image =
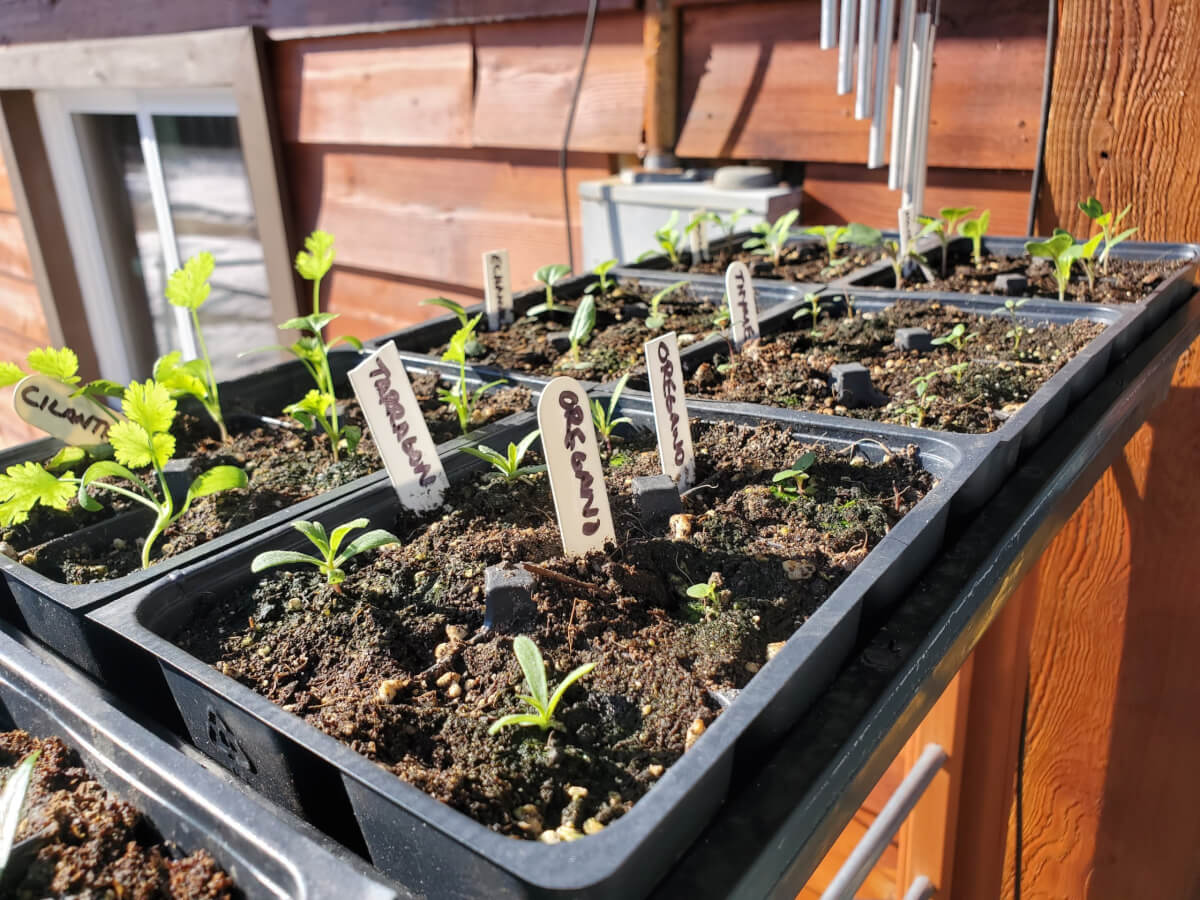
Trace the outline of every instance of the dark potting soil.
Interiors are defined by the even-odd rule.
[[[975,266],[970,249],[955,245],[951,248],[947,278],[926,282],[920,275],[907,279],[901,289],[911,291],[944,291],[974,294],[994,294],[998,292],[994,283],[997,276],[1005,274],[1024,274],[1028,280],[1028,288],[1020,295],[1058,299],[1058,288],[1052,263],[1047,259],[998,255],[985,255],[980,266]],[[1063,298],[1068,301],[1109,304],[1136,303],[1147,296],[1174,272],[1187,263],[1183,260],[1164,260],[1149,262],[1109,258],[1107,272],[1102,271],[1097,261],[1094,289],[1090,288],[1086,277],[1077,264],[1074,268]],[[928,267],[936,277],[940,274],[940,256],[935,254]],[[893,288],[893,280],[889,274],[881,286]]]
[[[809,241],[791,245],[785,249],[778,268],[771,258],[734,248],[722,248],[713,251],[711,260],[693,261],[690,251],[681,252],[679,264],[669,267],[669,271],[724,275],[730,262],[741,261],[748,266],[753,278],[806,282],[824,282],[845,276],[857,269],[878,261],[882,252],[876,248],[857,248],[844,245],[840,247],[837,265],[831,266],[824,242]]]
[[[6,873],[11,880],[3,896],[17,900],[40,900],[44,898],[135,898],[145,900],[221,900],[241,896],[234,883],[204,849],[185,856],[156,837],[153,827],[134,807],[114,797],[88,775],[75,753],[57,738],[38,739],[21,730],[0,734],[0,768],[11,769],[33,751],[41,751],[26,798],[25,813],[15,836],[18,841],[45,834],[46,842],[24,873]]]
[[[1013,319],[1008,315],[981,316],[935,302],[900,301],[880,313],[865,313],[834,319],[822,315],[813,335],[807,311],[794,330],[766,338],[734,357],[729,369],[725,355],[699,366],[687,383],[687,393],[720,400],[746,402],[970,433],[993,432],[1067,361],[1105,328],[1102,323],[1081,320],[1066,324],[1023,324],[1018,349],[1014,350]],[[881,395],[879,405],[849,409],[838,404],[830,390],[829,375],[832,365],[855,361],[870,369],[872,385]],[[960,322],[970,336],[961,351],[946,343],[925,354],[894,347],[896,329],[922,326],[936,338],[947,334]],[[924,398],[919,398],[914,378],[930,376]]]
[[[251,481],[246,489],[223,492],[199,499],[157,542],[154,559],[172,557],[243,525],[377,471],[383,465],[356,401],[349,399],[340,408],[340,421],[361,426],[364,435],[354,454],[341,453],[334,463],[325,432],[263,424],[233,430],[231,443],[224,444],[212,433],[210,422],[189,416],[179,416],[176,458],[194,457],[188,473],[191,478],[214,466],[225,464],[243,468]],[[104,546],[40,546],[48,540],[140,506],[109,492],[93,491],[105,509],[90,514],[73,502],[65,513],[36,506],[28,522],[5,532],[4,539],[20,552],[19,560],[52,579],[73,584],[101,582],[139,569],[141,536],[149,531],[149,525]],[[462,435],[456,412],[437,399],[438,376],[429,373],[413,377],[413,386],[436,444]],[[531,396],[526,388],[497,388],[486,393],[472,414],[472,429],[529,407]],[[145,470],[143,477],[153,483],[153,470]]]
[[[351,564],[341,589],[330,588],[311,570],[275,570],[199,605],[199,613],[175,639],[188,651],[437,798],[505,835],[555,842],[594,832],[629,809],[721,712],[715,693],[741,689],[933,483],[910,448],[894,451],[878,465],[818,446],[806,493],[790,503],[771,493],[771,478],[808,450],[783,428],[696,425],[697,487],[684,499],[685,513],[653,533],[641,528],[631,501],[631,478],[660,472],[657,452],[647,437],[616,448],[606,465],[618,545],[579,559],[564,559],[545,475],[510,484],[465,482],[453,487],[445,514],[421,523],[406,514],[394,529],[401,542]],[[569,689],[555,715],[562,728],[510,727],[491,737],[487,728],[499,717],[522,709],[523,677],[512,650],[512,635],[530,635],[547,659],[551,686],[580,664],[596,663],[594,671]],[[536,563],[535,614],[514,621],[502,634],[482,630],[486,565]],[[709,607],[686,597],[687,586],[711,580],[721,586],[720,605]]]
[[[660,329],[650,330],[645,323],[649,301],[658,290],[626,283],[606,297],[597,299],[596,322],[590,340],[579,349],[581,367],[577,367],[566,344],[555,345],[550,338],[555,333],[567,334],[578,302],[557,301],[557,311],[535,317],[521,316],[512,325],[495,332],[482,332],[477,336],[483,352],[471,359],[472,364],[493,366],[540,375],[567,374],[584,380],[603,380],[645,370],[643,350],[646,341],[672,330],[678,334],[680,346],[684,346],[714,330],[713,320],[719,310],[710,301],[698,299],[689,286],[679,288],[664,298],[658,310],[666,322]],[[443,345],[428,352],[439,356],[445,349]]]

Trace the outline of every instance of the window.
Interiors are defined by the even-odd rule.
[[[168,305],[163,294],[167,275],[194,253],[207,249],[217,258],[211,294],[201,314],[208,347],[219,378],[228,378],[264,365],[265,357],[237,358],[241,351],[278,342],[263,251],[241,147],[232,92],[221,88],[180,92],[136,91],[38,91],[37,109],[83,297],[84,307],[103,376],[122,381],[149,376],[154,359],[175,348],[194,359],[198,348],[188,312]]]

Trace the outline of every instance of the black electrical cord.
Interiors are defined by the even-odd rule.
[[[568,188],[567,165],[568,148],[593,35],[598,4],[598,0],[589,0],[589,5],[583,40],[581,61],[569,108],[565,130],[559,154],[559,164],[569,265],[572,273],[575,273],[575,260],[573,248],[569,192]]]
[[[1030,196],[1030,203],[1027,220],[1026,234],[1033,237],[1042,174],[1052,88],[1053,65],[1056,45],[1057,15],[1057,0],[1049,0],[1049,9],[1043,83],[1043,90],[1038,139]]]

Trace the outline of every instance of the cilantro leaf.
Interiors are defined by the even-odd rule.
[[[15,384],[25,377],[25,374],[15,363],[5,361],[0,363],[0,387],[6,387]]]
[[[182,268],[171,273],[164,295],[172,305],[192,310],[199,308],[205,301],[209,295],[211,288],[208,281],[214,271],[215,261],[211,253],[204,251],[189,258]]]
[[[305,243],[306,250],[298,252],[295,261],[295,268],[300,275],[307,280],[314,281],[321,280],[331,267],[334,259],[333,236],[327,232],[316,230],[306,238]]]
[[[33,349],[27,356],[28,364],[34,371],[59,380],[66,384],[73,385],[79,382],[81,378],[77,375],[78,365],[78,359],[75,353],[68,348],[64,347],[57,350],[51,347]]]
[[[70,499],[76,494],[73,474],[69,471],[59,479],[34,462],[26,462],[8,468],[0,478],[0,525],[9,526],[22,523],[27,519],[29,512],[36,504],[41,503],[59,510],[67,510]]]
[[[159,432],[152,435],[141,425],[133,421],[115,423],[109,430],[109,442],[113,449],[115,457],[122,465],[132,468],[141,468],[152,464],[159,468],[163,468],[173,455],[175,447],[175,439],[171,434]]]
[[[172,425],[176,412],[176,405],[167,388],[150,379],[143,383],[133,382],[126,388],[122,401],[122,410],[129,420],[139,425],[149,433],[167,432]]]
[[[153,372],[153,380],[167,389],[173,398],[185,394],[193,396],[203,401],[207,397],[208,389],[204,379],[204,364],[202,360],[192,360],[185,363],[181,361],[181,351],[172,351],[156,361]]]

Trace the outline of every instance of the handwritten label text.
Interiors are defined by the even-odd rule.
[[[23,378],[16,386],[13,397],[14,408],[20,419],[72,446],[95,446],[106,442],[110,425],[124,418],[114,411],[107,412],[99,407],[99,403],[83,397],[71,397],[72,388],[49,376],[35,374]]]
[[[485,308],[487,313],[488,329],[492,331],[498,330],[502,324],[510,324],[513,320],[513,297],[511,287],[509,257],[507,250],[485,251],[483,258],[485,293]]]
[[[732,342],[735,349],[741,350],[745,344],[760,337],[755,294],[748,267],[740,261],[734,261],[727,268],[725,280],[731,319]]]
[[[681,491],[690,487],[695,475],[695,458],[684,394],[684,385],[676,335],[672,332],[646,343],[644,348],[657,434],[659,454],[663,472],[678,482]]]

